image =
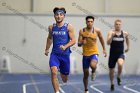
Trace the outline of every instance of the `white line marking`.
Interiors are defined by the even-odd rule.
[[[16,83],[18,83],[29,82],[28,80],[23,80],[25,81],[10,81],[0,82],[0,85],[3,84]]]
[[[81,82],[75,82],[69,81],[71,82],[67,82],[66,84],[61,83],[60,86],[69,85],[78,91],[78,93],[81,92],[83,93],[83,89],[82,91],[81,89],[76,87],[76,86],[73,85],[77,84],[81,84]],[[61,92],[62,92],[62,91],[61,90]]]
[[[23,87],[23,93],[26,93],[26,84],[24,84]]]
[[[81,84],[81,82],[71,82],[73,81],[65,83],[60,83],[60,86],[68,85],[77,84]]]
[[[100,93],[105,93],[100,90],[96,88],[92,85],[89,87],[96,91]]]
[[[29,80],[24,80],[22,81],[12,81],[0,82],[0,85],[5,84],[15,83],[19,83],[30,82]],[[26,93],[26,85],[23,85],[23,93]]]
[[[62,93],[66,93],[60,86],[59,89]]]
[[[27,93],[27,86],[37,85],[38,84],[45,84],[49,82],[46,81],[43,81],[39,82],[35,82],[27,83],[23,84],[22,89],[23,89],[23,93]],[[67,93],[65,92],[63,92],[65,91],[60,87],[60,91],[63,93]],[[64,84],[60,85],[63,86],[63,85]],[[36,92],[39,93],[41,92]]]
[[[108,83],[97,83],[95,84],[90,85],[93,86],[91,85],[95,86],[99,86],[104,85],[108,85]]]
[[[100,93],[102,93],[102,91],[98,90],[100,89],[95,88],[95,87],[95,86],[108,85],[108,83],[96,83],[98,84],[94,84],[89,87],[92,87],[93,85],[94,89],[93,87],[92,89],[96,90]],[[121,93],[125,93],[125,91],[116,87],[117,90],[121,91]],[[101,92],[99,92],[99,91],[100,91]],[[103,92],[103,93],[104,93],[105,92]]]
[[[126,86],[127,85],[123,86],[123,88],[132,92],[136,93],[140,93],[140,92],[128,87]]]
[[[36,82],[31,74],[30,77],[31,80],[34,84],[33,85],[35,89],[36,93],[40,93],[40,91],[38,87],[35,83]]]
[[[40,82],[35,82],[27,83],[23,84],[22,88],[23,86],[23,93],[28,93],[26,92],[27,88],[26,90],[27,86],[30,86],[35,84],[39,84],[48,83],[44,81]]]

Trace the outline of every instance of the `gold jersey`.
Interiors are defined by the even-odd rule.
[[[86,44],[85,44],[82,46],[83,50],[83,55],[85,56],[89,56],[95,54],[99,54],[97,44],[97,34],[94,29],[94,27],[92,32],[87,31],[84,27],[82,34],[83,39],[86,39]]]

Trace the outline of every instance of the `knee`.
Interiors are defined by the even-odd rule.
[[[109,73],[114,73],[114,68],[110,68],[109,71]]]
[[[52,70],[51,68],[51,73],[53,78],[57,77],[57,69],[53,68]]]
[[[123,67],[123,63],[118,63],[118,67]]]
[[[86,76],[84,75],[83,79],[88,79],[88,78],[87,74]]]
[[[90,66],[92,69],[96,68],[97,64],[97,62],[91,62]]]
[[[84,78],[83,76],[84,79],[88,79],[89,75],[88,71],[87,73],[86,71],[84,74]]]
[[[124,60],[122,59],[118,59],[118,66],[121,67],[123,66],[124,62]]]

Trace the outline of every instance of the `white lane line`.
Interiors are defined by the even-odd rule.
[[[92,85],[89,87],[96,91],[100,93],[105,93],[100,90],[96,88]]]
[[[0,82],[0,85],[5,84],[15,83],[19,83],[20,82],[12,81],[8,81],[4,82]]]
[[[23,84],[22,88],[23,86],[23,93],[28,93],[26,92],[27,90],[27,86],[31,86],[34,85],[48,83],[44,81],[40,81],[42,82],[36,82],[32,83],[34,82],[28,83]]]
[[[23,87],[23,93],[26,93],[26,84],[24,84]]]
[[[21,81],[10,81],[0,82],[0,85],[6,84],[19,83],[30,82],[29,80],[25,80]],[[26,90],[25,85],[24,84],[23,89],[23,93],[26,93],[25,89]]]
[[[43,81],[39,82],[35,82],[27,83],[23,84],[22,89],[23,89],[23,93],[27,93],[27,86],[29,86],[36,85],[37,88],[39,88],[37,86],[39,84],[45,84],[49,82],[46,81]],[[60,91],[63,93],[67,93],[66,92],[60,87]],[[38,90],[38,89],[35,91],[38,93],[40,93]],[[62,86],[64,85],[62,84],[59,85]],[[38,92],[37,92],[37,91],[38,91]]]
[[[140,93],[139,91],[133,89],[128,87],[129,86],[133,86],[131,85],[126,86],[128,85],[124,85],[123,88],[130,91],[134,93]]]
[[[61,86],[70,85],[74,84],[78,84],[79,82],[72,83],[71,81],[71,83],[69,82],[67,83],[60,83],[60,87],[59,88],[60,92],[65,93],[66,93],[62,88]]]
[[[18,83],[29,82],[29,80],[25,80],[23,81],[10,81],[0,82],[0,85],[3,84],[16,83]]]
[[[99,86],[104,85],[108,85],[108,83],[96,83],[91,85],[92,87],[92,85],[95,86]]]
[[[75,84],[81,84],[81,82],[72,82],[72,81],[71,82],[63,83],[60,84],[60,86],[65,86],[65,85],[69,85],[78,91],[78,93],[80,92],[80,93],[83,93],[83,90],[81,90],[80,88],[77,88],[77,86],[74,86]],[[65,93],[65,92],[63,92],[63,90],[62,91],[60,90],[62,93]],[[62,88],[61,88],[62,89]]]
[[[30,77],[31,80],[34,84],[33,85],[35,89],[36,93],[40,93],[40,91],[38,87],[35,83],[36,82],[31,74]]]
[[[94,84],[89,87],[93,87],[92,86],[95,88],[92,88],[93,90],[97,90],[99,93],[103,93],[105,92],[98,90],[100,89],[98,89],[94,87],[97,86],[106,85],[107,87],[108,83],[96,83],[98,84]],[[116,87],[117,90],[121,91],[121,93],[125,93],[125,91],[121,89]],[[102,80],[102,82],[103,82],[103,81]],[[101,92],[99,92],[99,91],[100,91]]]
[[[90,86],[90,88],[91,88],[96,91],[100,93],[104,93],[104,92],[96,88],[95,86],[107,85],[107,83],[102,83],[100,84],[95,84]],[[120,91],[122,92],[120,93],[124,93],[126,92],[118,88],[115,88]]]
[[[62,93],[66,93],[60,86],[59,89],[61,92]]]
[[[101,82],[100,80],[99,82],[94,84],[90,85],[90,88],[100,93],[104,93],[104,92],[94,87],[95,86],[107,85],[107,83],[101,83],[104,81]],[[91,83],[93,83],[92,81]]]
[[[90,87],[92,89],[100,93],[105,93],[100,90],[94,87],[95,86],[106,85],[106,83],[102,83],[100,80],[97,84],[97,81],[95,84],[91,84]],[[93,81],[89,81],[89,83],[93,83]]]
[[[71,82],[64,83],[60,83],[60,86],[69,85],[77,84],[81,84],[81,82],[75,82],[69,81]]]

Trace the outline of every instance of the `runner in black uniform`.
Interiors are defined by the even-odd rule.
[[[111,91],[115,90],[114,89],[114,69],[117,62],[118,64],[118,70],[117,81],[118,85],[121,85],[121,81],[120,77],[122,70],[122,69],[124,62],[125,57],[124,54],[124,41],[126,41],[126,45],[127,45],[125,52],[128,52],[129,48],[129,44],[128,33],[124,31],[121,30],[121,22],[122,24],[121,20],[117,19],[116,21],[115,19],[115,23],[114,25],[115,29],[109,32],[108,35],[107,40],[107,44],[110,45],[110,53],[108,67],[109,65],[109,71],[110,69],[109,73],[111,84]]]
[[[110,45],[110,50],[109,63],[109,68],[114,68],[119,57],[120,58],[124,59],[124,39],[123,32],[122,30],[120,35],[116,35],[116,34],[112,37],[112,41]]]

